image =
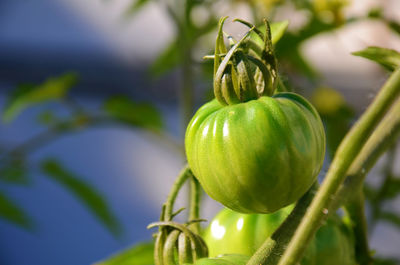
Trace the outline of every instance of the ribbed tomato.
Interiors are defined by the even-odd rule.
[[[270,213],[278,210],[298,200],[311,186],[316,179],[323,163],[325,150],[325,135],[323,125],[317,112],[309,102],[298,94],[290,93],[278,93],[271,97],[267,96],[262,96],[256,99],[231,105],[223,105],[215,99],[201,107],[194,116],[188,126],[185,137],[185,145],[188,162],[194,174],[198,179],[206,192],[213,198],[233,210],[245,213]]]

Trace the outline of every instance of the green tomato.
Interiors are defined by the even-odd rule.
[[[211,222],[205,231],[203,238],[206,242],[209,250],[209,257],[217,256],[223,253],[235,253],[249,256],[253,255],[262,244],[279,226],[290,213],[292,206],[289,206],[271,214],[244,214],[236,212],[226,208],[219,213]],[[349,230],[337,216],[327,220],[327,223],[318,230],[315,238],[309,245],[301,262],[301,265],[355,265],[354,250],[354,244],[353,239]]]
[[[233,105],[222,105],[216,100],[211,101],[200,108],[194,116],[188,126],[185,137],[185,145],[188,162],[193,172],[209,196],[226,206],[236,211],[247,213],[270,213],[278,210],[298,200],[311,186],[316,179],[323,163],[325,150],[325,135],[322,123],[318,114],[309,102],[299,95],[292,93],[279,93],[271,97],[264,97]]]
[[[348,265],[352,265],[356,264],[355,259],[354,239],[350,229],[344,224],[338,216],[333,216],[317,231],[315,239],[316,251],[316,258],[317,264],[326,265],[335,265],[339,264]]]
[[[238,254],[226,254],[213,258],[203,258],[198,260],[193,264],[196,265],[245,265],[249,259],[249,257],[244,255]]]

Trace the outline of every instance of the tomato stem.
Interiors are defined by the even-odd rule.
[[[367,230],[367,223],[365,213],[364,197],[364,193],[361,188],[356,194],[351,202],[350,202],[345,205],[345,209],[349,216],[351,220],[351,225],[354,233],[355,239],[355,247],[356,259],[359,264],[363,264],[368,265],[372,263],[372,258],[370,254],[368,241]]]
[[[164,220],[161,221],[171,221],[173,214],[173,207],[177,196],[184,183],[185,183],[188,178],[192,176],[192,174],[188,165],[187,166],[186,164],[180,172],[174,183],[165,203],[165,211]]]
[[[256,252],[250,259],[246,265],[272,264],[277,264],[281,255],[284,251],[289,243],[289,242],[306,211],[312,200],[318,188],[318,182],[315,182],[306,194],[302,196],[290,214],[285,220],[271,236],[265,240],[261,246]]]
[[[398,97],[400,93],[400,68],[398,68],[385,83],[373,102],[359,120],[353,127],[343,140],[338,149],[321,187],[317,193],[309,208],[280,261],[278,265],[294,265],[300,260],[307,246],[324,220],[327,216],[325,209],[330,209],[332,204],[333,195],[339,190],[340,186],[346,178],[346,174],[352,163],[361,150],[376,126],[389,109],[392,104]]]
[[[192,175],[190,185],[190,197],[191,195],[190,204],[189,221],[199,219],[200,215],[200,207],[201,193],[201,189],[200,184],[196,178]],[[200,233],[200,226],[199,222],[193,222],[195,223],[191,224],[192,228],[193,231],[198,234]]]

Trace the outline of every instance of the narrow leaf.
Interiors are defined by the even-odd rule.
[[[393,71],[398,67],[400,66],[400,53],[395,50],[378,47],[371,46],[363,50],[351,53],[354,55],[366,58],[380,64],[381,65],[387,69],[391,71]]]
[[[27,170],[25,166],[22,161],[18,160],[14,160],[0,168],[0,181],[5,182],[11,184],[26,185],[30,183],[30,179],[28,177]]]
[[[274,46],[283,36],[289,24],[288,19],[284,21],[270,23],[271,35],[271,41]],[[250,36],[251,39],[257,43],[260,47],[264,46],[263,40],[259,37],[257,33],[253,32],[252,32]],[[266,29],[265,23],[260,26],[256,28],[263,33],[265,33]]]
[[[155,61],[154,61],[150,67],[150,74],[154,76],[155,77],[159,77],[166,73],[170,71],[178,65],[180,64],[182,57],[181,59],[180,51],[178,43],[178,41],[174,41],[168,45],[159,55]]]
[[[0,192],[0,218],[5,220],[20,227],[30,230],[34,227],[33,223],[28,215],[16,204],[4,194]]]
[[[287,20],[284,21],[272,23],[270,24],[272,40],[272,44],[276,44],[283,36],[289,24],[289,21]]]
[[[3,113],[3,121],[8,122],[12,121],[19,114],[24,110],[29,107],[36,104],[59,99],[65,96],[69,89],[77,82],[77,75],[72,73],[68,73],[61,76],[55,78],[51,78],[47,80],[43,83],[37,86],[31,85],[20,85],[14,92],[8,100],[5,106]]]
[[[107,100],[104,105],[104,109],[114,118],[129,125],[134,126],[158,130],[162,128],[162,120],[161,115],[157,109],[153,106],[149,104],[143,103],[137,103],[126,97],[121,96],[117,96]]]
[[[396,178],[392,177],[394,178],[391,178],[390,182],[387,186],[387,189],[384,195],[384,198],[387,199],[392,199],[396,197],[400,194],[400,179]]]
[[[126,16],[131,16],[135,14],[143,8],[147,3],[151,1],[152,0],[134,0],[130,6],[128,8],[126,12],[125,11]]]
[[[383,220],[384,220],[394,225],[399,228],[400,228],[400,216],[397,214],[392,212],[384,211],[385,212],[381,212],[381,214],[379,216],[380,219]]]
[[[42,169],[45,174],[68,190],[80,200],[99,220],[114,236],[119,236],[121,232],[121,226],[115,216],[112,212],[107,203],[101,194],[87,183],[83,181],[76,176],[72,173],[68,171],[60,165],[56,160],[49,159],[42,162]]]
[[[141,243],[115,254],[103,261],[93,264],[96,265],[153,265],[154,263],[153,257],[154,249],[154,245],[153,241],[148,243]]]

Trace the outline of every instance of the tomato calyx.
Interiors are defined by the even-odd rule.
[[[232,36],[228,36],[230,47],[229,52],[224,43],[223,25],[227,17],[222,17],[219,22],[219,27],[216,42],[214,56],[206,56],[205,58],[214,58],[214,92],[215,96],[220,103],[224,105],[231,105],[256,99],[262,96],[272,96],[276,87],[277,75],[277,65],[272,46],[270,28],[269,23],[265,19],[266,32],[263,33],[250,23],[244,20],[236,19],[234,21],[244,24],[250,28],[248,32],[237,42]],[[248,37],[252,31],[264,42],[262,47]]]
[[[208,256],[208,248],[201,236],[193,232],[189,227],[191,223],[205,221],[200,219],[198,220],[193,220],[185,224],[181,224],[173,221],[161,221],[152,223],[146,228],[160,227],[160,231],[156,234],[155,249],[155,263],[159,265],[176,265],[176,253],[178,258],[178,264],[190,263],[194,262],[198,259],[203,258]]]

